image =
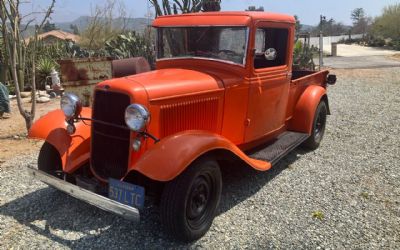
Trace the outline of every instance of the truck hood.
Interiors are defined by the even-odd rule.
[[[152,100],[160,98],[175,96],[179,96],[218,90],[224,87],[222,82],[208,74],[193,70],[168,68],[170,69],[163,69],[126,77],[126,79],[134,82],[139,85],[143,86],[143,87],[147,93],[149,100]]]

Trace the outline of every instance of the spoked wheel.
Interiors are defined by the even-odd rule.
[[[218,164],[212,160],[206,159],[198,161],[190,166],[179,176],[172,181],[166,184],[161,201],[161,219],[168,232],[177,239],[184,241],[192,241],[200,238],[208,231],[214,219],[216,210],[218,206],[220,198],[222,186],[221,174]]]
[[[318,148],[323,138],[325,131],[327,115],[328,111],[327,110],[327,106],[325,102],[321,101],[316,110],[316,112],[314,116],[314,120],[312,129],[312,133],[310,137],[304,142],[303,146],[309,149],[314,150]]]

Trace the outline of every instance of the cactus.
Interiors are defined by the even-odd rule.
[[[218,11],[221,9],[220,5],[222,0],[173,0],[172,8],[169,0],[161,0],[161,4],[159,0],[149,0],[154,7],[155,8],[156,16],[169,15],[173,14],[188,13],[198,12],[202,11],[206,12],[211,11]]]
[[[105,50],[107,53],[107,55],[117,59],[120,59],[132,57],[139,57],[137,56],[143,57],[147,59],[151,65],[154,64],[155,60],[154,54],[151,43],[144,37],[134,32],[127,32],[129,33],[122,34],[118,36],[112,40],[106,42],[105,46]]]
[[[294,48],[293,61],[293,69],[296,70],[315,70],[315,65],[313,59],[313,54],[311,49],[307,43],[303,44],[302,41],[298,40],[295,44]]]

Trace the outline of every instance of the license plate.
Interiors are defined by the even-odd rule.
[[[138,208],[143,208],[144,204],[145,196],[145,190],[143,187],[136,185],[124,182],[114,179],[109,178],[109,186],[108,195],[110,199],[114,200],[123,204]]]

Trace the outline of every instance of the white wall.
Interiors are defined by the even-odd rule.
[[[342,35],[340,36],[335,36],[325,37],[323,38],[323,42],[324,48],[323,46],[324,51],[330,53],[331,51],[331,45],[332,43],[336,43],[343,39],[347,39],[350,37],[347,35]],[[319,48],[319,37],[311,37],[310,40],[310,46],[313,46]],[[363,35],[361,34],[357,34],[355,35],[351,35],[351,38],[354,39],[362,38]]]

